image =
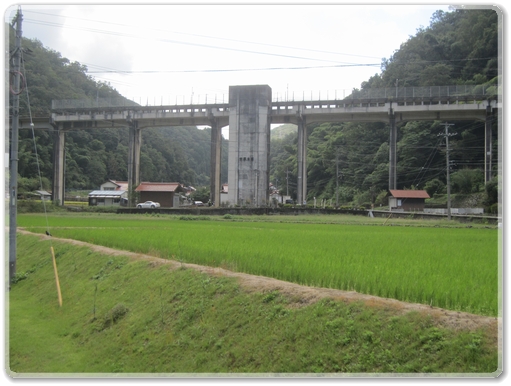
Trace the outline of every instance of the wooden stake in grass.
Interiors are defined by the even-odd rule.
[[[62,298],[60,286],[59,281],[57,268],[55,255],[54,252],[53,246],[50,246],[53,260],[53,264],[56,282],[57,290],[58,294],[59,306],[62,306]]]
[[[162,324],[165,324],[164,319],[164,314],[163,301],[162,292],[162,288],[160,285],[160,301],[161,311],[160,309],[161,313],[161,318]]]
[[[94,298],[93,315],[93,320],[96,320],[96,303],[97,291],[98,287],[96,282],[95,289]]]
[[[385,225],[392,215],[394,213],[390,213],[390,214],[383,224],[384,225]]]

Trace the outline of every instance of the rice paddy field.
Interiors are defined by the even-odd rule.
[[[468,226],[452,222],[439,224],[431,222],[414,220],[386,223],[384,219],[350,219],[341,217],[295,216],[289,218],[277,216],[223,217],[162,216],[102,214],[78,214],[52,215],[24,214],[18,216],[18,226],[32,232],[43,233],[49,229],[53,237],[74,239],[112,248],[148,254],[184,262],[225,268],[230,270],[271,277],[305,285],[341,289],[455,310],[490,316],[499,316],[499,255],[497,226]]]

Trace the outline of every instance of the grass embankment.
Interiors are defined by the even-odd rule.
[[[36,236],[18,235],[17,281],[9,291],[9,336],[8,369],[18,375],[61,373],[234,373],[424,373],[478,373],[490,375],[498,369],[498,355],[494,336],[487,331],[455,331],[437,326],[433,318],[417,313],[398,316],[389,310],[368,307],[362,304],[327,300],[299,307],[299,299],[288,299],[275,291],[263,293],[247,293],[231,278],[208,276],[191,269],[170,269],[170,265],[146,261],[137,261],[121,256],[107,256],[96,253],[85,247],[79,247],[54,240],[42,241]],[[51,260],[50,243],[55,248],[64,305],[59,308]]]
[[[461,227],[455,222],[442,222],[450,227],[436,227],[440,222],[401,220],[386,223],[399,226],[380,226],[387,220],[348,216],[254,216],[249,219],[265,221],[237,221],[233,219],[195,217],[99,215],[79,216],[50,216],[51,232],[56,237],[71,238],[109,247],[154,255],[190,263],[221,267],[236,271],[266,276],[305,285],[355,291],[362,293],[490,316],[498,316],[498,249],[497,230]],[[29,230],[44,232],[45,217],[32,215],[21,215],[18,223]],[[200,219],[202,221],[182,221],[178,219]]]

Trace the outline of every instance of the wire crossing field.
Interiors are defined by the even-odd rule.
[[[71,238],[109,247],[150,254],[186,262],[227,268],[233,270],[276,278],[301,284],[349,290],[412,302],[423,303],[439,307],[493,316],[498,316],[498,234],[496,229],[419,227],[304,223],[286,223],[257,221],[245,222],[216,219],[196,221],[182,221],[176,217],[156,218],[148,217],[96,216],[82,217],[60,216],[47,219],[54,237]],[[21,215],[18,221],[18,225],[35,232],[44,232],[46,223],[43,216]]]

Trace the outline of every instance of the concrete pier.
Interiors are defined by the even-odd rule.
[[[253,86],[230,86],[229,91],[229,153],[228,176],[229,187],[228,200],[230,205],[255,206],[253,207],[265,206],[269,200],[269,170],[271,114],[271,88],[266,85],[257,85]]]
[[[128,194],[129,206],[133,207],[136,205],[134,193],[135,189],[140,183],[140,160],[142,136],[141,130],[138,126],[138,122],[130,118],[127,121],[129,125],[129,142],[128,165]]]
[[[211,144],[210,167],[210,199],[214,207],[219,207],[221,199],[220,197],[221,185],[221,166],[222,136],[220,123],[217,119],[211,118]]]
[[[57,205],[64,205],[65,182],[64,177],[65,151],[65,133],[62,129],[62,125],[58,125],[56,130],[53,131],[53,184],[52,188],[53,196],[53,202]]]

